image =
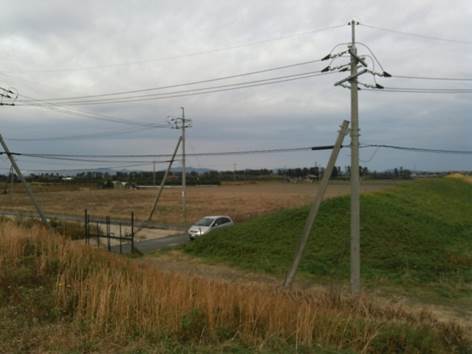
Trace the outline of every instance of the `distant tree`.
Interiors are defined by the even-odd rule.
[[[334,179],[338,177],[339,175],[339,170],[335,165],[333,169],[332,168],[331,178]]]

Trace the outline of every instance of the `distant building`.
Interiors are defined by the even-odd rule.
[[[112,181],[113,187],[113,188],[118,189],[123,189],[128,187],[128,182],[122,181]]]

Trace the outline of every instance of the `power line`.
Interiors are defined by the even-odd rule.
[[[80,158],[83,157],[134,158],[138,157],[145,158],[163,158],[168,157],[172,154],[140,155],[71,155],[65,154],[61,155],[57,154],[33,154],[12,152],[12,156],[25,157],[64,161],[98,163],[124,163],[125,165],[104,166],[99,168],[74,168],[54,169],[58,172],[65,171],[99,170],[105,168],[111,169],[131,167],[144,166],[154,163],[168,163],[170,160],[155,160],[139,161],[135,160],[131,161],[127,160],[103,160]],[[213,156],[220,156],[239,155],[254,154],[277,153],[323,150],[329,150],[333,148],[332,144],[325,146],[313,146],[290,148],[283,148],[236,151],[215,152],[193,153],[187,154],[188,157]],[[381,144],[366,144],[359,147],[362,148],[374,148],[376,149],[370,159],[363,162],[368,162],[376,155],[379,149],[390,149],[404,151],[429,153],[444,154],[449,154],[472,155],[472,150],[463,150],[441,149]],[[51,172],[54,170],[44,169],[26,169],[26,171],[37,172]],[[1,156],[6,152],[0,152]],[[341,147],[350,147],[345,145]]]
[[[359,24],[365,27],[382,31],[394,33],[409,36],[423,39],[428,40],[448,42],[461,44],[470,45],[472,44],[472,41],[461,40],[446,38],[427,35],[410,32],[402,31],[397,30],[388,28],[381,27],[370,25],[363,23]]]
[[[95,160],[101,158],[115,159],[118,158],[147,158],[152,159],[169,157],[173,154],[84,154],[47,154],[12,152],[13,155],[37,158],[50,158],[76,161],[95,162],[120,162],[115,160]],[[186,156],[191,157],[214,156],[246,155],[251,154],[282,153],[290,152],[313,151],[328,150],[332,149],[332,145],[322,145],[318,146],[309,146],[289,148],[275,148],[265,149],[245,150],[227,151],[213,152],[187,153]],[[442,153],[461,154],[472,154],[472,151],[468,150],[435,149],[418,147],[414,147],[382,144],[364,144],[360,148],[387,148],[401,150]],[[120,161],[122,162],[147,163],[151,163],[155,160],[147,161]],[[170,162],[167,160],[162,161],[155,161],[163,163]],[[5,152],[0,152],[1,156]],[[350,147],[344,145],[341,147]],[[175,155],[180,157],[180,154]]]
[[[71,172],[87,172],[100,171],[106,169],[120,169],[132,167],[147,166],[150,164],[148,163],[135,163],[131,164],[117,165],[112,166],[108,166],[96,168],[87,168],[89,167],[81,168],[77,168],[69,169],[71,168],[57,169],[21,169],[28,172],[44,172],[48,173]]]
[[[111,160],[93,159],[89,159],[70,157],[64,157],[47,155],[35,154],[30,154],[12,153],[12,155],[21,156],[25,156],[35,158],[50,160],[55,160],[75,162],[103,163],[130,163],[130,162],[143,164],[152,163],[168,163],[168,160],[160,161],[154,161],[152,160],[148,161],[144,160],[140,161],[136,160],[131,161],[127,160]]]
[[[37,107],[54,111],[65,113],[70,115],[74,115],[88,118],[96,120],[116,123],[121,124],[134,126],[138,126],[150,128],[157,128],[168,127],[168,125],[165,126],[161,124],[152,123],[148,123],[115,118],[107,115],[94,113],[75,110],[61,106],[60,104],[51,103],[47,102],[38,102],[38,103],[26,105],[20,104],[16,105],[22,106],[26,106]],[[37,100],[33,98],[28,96],[23,95],[31,100],[35,101]]]
[[[267,43],[275,41],[283,40],[294,37],[317,33],[338,28],[345,27],[345,25],[334,25],[300,32],[296,32],[280,36],[267,39],[246,42],[244,43],[205,50],[192,52],[183,54],[158,58],[146,60],[140,60],[129,62],[98,65],[85,67],[52,69],[46,70],[22,70],[16,72],[44,72],[48,73],[56,72],[83,71],[92,70],[110,67],[115,67],[137,65],[154,62],[173,60],[182,58],[191,57],[231,50]]]
[[[366,145],[362,145],[361,148],[382,148],[407,151],[422,152],[430,153],[453,154],[465,154],[467,155],[472,154],[472,150],[460,150],[440,149],[426,148],[420,147],[400,146],[396,145],[378,144],[370,144]]]
[[[390,87],[386,86],[383,88],[391,90],[404,90],[423,91],[421,90],[428,91],[449,91],[468,92],[472,92],[472,88],[468,89],[458,88],[425,88],[427,87],[422,88],[404,87]]]
[[[299,74],[295,74],[261,80],[257,80],[225,85],[220,85],[221,88],[212,89],[212,87],[201,88],[190,90],[181,90],[185,93],[171,94],[162,93],[164,94],[141,95],[146,97],[134,96],[125,98],[104,100],[86,101],[78,101],[67,103],[61,103],[65,105],[87,105],[110,104],[134,102],[140,102],[174,98],[183,97],[222,92],[240,89],[263,86],[281,83],[327,75],[337,73],[335,72],[323,72],[316,71]],[[28,104],[17,104],[23,106],[28,106]]]
[[[362,91],[379,92],[402,93],[411,93],[432,94],[468,94],[472,93],[472,89],[434,89],[412,88],[390,88],[386,87],[381,89],[371,88],[363,88]]]
[[[172,154],[104,154],[100,155],[80,154],[46,154],[13,152],[11,153],[17,156],[22,156],[42,158],[73,159],[73,160],[82,159],[78,161],[99,161],[97,160],[86,160],[84,159],[105,158],[149,158],[153,159],[158,158],[164,158],[172,156]],[[278,148],[266,149],[248,150],[232,151],[212,152],[192,153],[188,153],[185,155],[189,157],[196,156],[223,156],[236,155],[255,154],[276,153],[291,152],[308,151],[327,150],[332,149],[331,145],[321,146],[312,146],[288,148]],[[154,162],[152,160],[142,162]],[[5,153],[0,151],[0,155]],[[113,162],[118,162],[115,160],[111,160]],[[175,155],[180,157],[180,154]],[[162,161],[163,163],[169,161]],[[110,160],[105,160],[109,162]]]
[[[404,75],[398,75],[392,74],[392,78],[415,79],[413,80],[423,80],[444,81],[472,81],[472,78],[468,78],[448,77],[444,77],[424,76]]]
[[[110,137],[135,133],[145,131],[147,131],[151,128],[147,127],[140,128],[129,130],[130,129],[125,130],[115,131],[102,132],[86,134],[69,135],[61,136],[42,137],[24,138],[8,138],[8,141],[29,142],[51,141],[66,140],[68,141],[73,140],[85,140],[99,138]]]
[[[321,58],[320,59],[312,60],[274,67],[242,73],[229,75],[207,79],[163,86],[152,87],[148,88],[132,90],[104,93],[92,95],[74,96],[54,98],[37,99],[34,101],[39,102],[44,101],[51,102],[79,100],[83,99],[113,96],[118,96],[128,94],[147,92],[160,90],[194,85],[224,80],[241,77],[259,74],[279,70],[312,64],[321,62]],[[27,102],[27,100],[22,100],[23,102]]]

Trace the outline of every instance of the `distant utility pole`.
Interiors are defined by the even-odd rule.
[[[185,225],[187,221],[186,204],[186,128],[191,127],[191,120],[185,118],[185,111],[184,107],[181,107],[182,114],[181,117],[175,118],[170,119],[174,124],[174,128],[181,129],[182,147],[182,191],[181,193],[183,220]]]
[[[47,220],[42,210],[36,200],[29,185],[24,177],[13,156],[8,147],[1,134],[0,135],[0,144],[3,148],[7,156],[10,161],[11,165],[20,179],[23,183],[25,187],[27,193],[41,220],[44,225],[48,226]]]
[[[359,164],[359,129],[358,106],[358,74],[357,70],[358,60],[355,38],[355,27],[358,22],[351,20],[352,43],[349,49],[351,63],[350,67],[351,77],[350,84],[351,92],[351,128],[350,132],[351,138],[351,289],[352,293],[356,295],[360,293],[361,284],[360,283],[360,187]]]
[[[236,173],[237,165],[235,162],[233,165],[233,180],[236,181]]]
[[[15,180],[14,169],[12,165],[10,168],[10,186],[10,197],[14,192],[14,182]]]
[[[156,183],[156,163],[157,162],[153,161],[153,184],[155,187]]]
[[[185,131],[186,126],[185,115],[185,111],[184,107],[181,107],[182,113],[182,208],[184,224],[186,224],[186,145],[185,140],[186,142]]]

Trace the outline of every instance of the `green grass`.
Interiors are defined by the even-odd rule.
[[[439,297],[465,298],[472,296],[472,185],[459,180],[442,178],[405,184],[386,191],[361,195],[361,243],[362,277],[367,285],[397,286],[412,291],[426,287]],[[289,209],[258,217],[230,228],[216,231],[183,248],[188,253],[214,261],[220,261],[253,271],[261,271],[279,275],[285,274],[293,257],[297,239],[301,234],[308,211],[308,207]],[[349,276],[350,230],[350,197],[341,197],[328,200],[322,204],[299,270],[302,274],[320,281],[347,281]]]

